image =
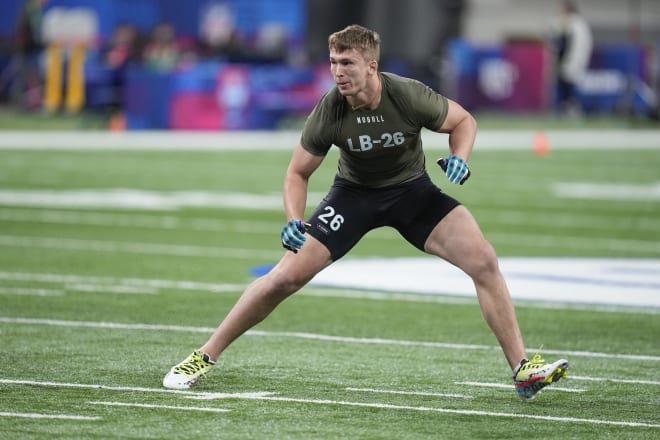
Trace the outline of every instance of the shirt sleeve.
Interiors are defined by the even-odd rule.
[[[411,111],[415,114],[415,118],[423,127],[435,131],[439,130],[446,118],[448,113],[448,103],[447,98],[431,89],[431,88],[418,81],[413,81],[413,89],[411,105]]]
[[[384,78],[389,84],[391,99],[396,102],[404,117],[414,126],[423,127],[435,131],[439,130],[446,118],[448,113],[448,99],[423,83],[414,79],[398,76],[391,74],[383,74]]]
[[[303,148],[310,153],[317,156],[325,156],[333,144],[333,136],[337,121],[333,121],[331,117],[331,112],[328,108],[328,95],[325,95],[319,102],[307,118],[302,131],[300,143]]]

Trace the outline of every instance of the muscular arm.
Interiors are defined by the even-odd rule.
[[[473,116],[457,103],[448,99],[448,114],[443,124],[437,132],[449,134],[449,146],[451,155],[460,157],[467,162],[472,151],[477,131],[477,123]]]
[[[303,219],[307,199],[308,181],[312,173],[319,167],[325,156],[315,156],[305,150],[301,145],[297,145],[294,150],[284,181],[283,195],[285,212],[288,220],[299,219]]]

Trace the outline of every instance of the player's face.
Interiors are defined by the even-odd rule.
[[[372,68],[371,63],[364,59],[363,55],[355,49],[348,50],[340,53],[331,48],[330,56],[331,73],[340,93],[344,96],[353,96],[365,89],[369,73]]]

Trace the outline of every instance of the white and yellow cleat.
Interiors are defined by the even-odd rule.
[[[180,363],[174,366],[166,375],[163,380],[163,385],[165,388],[182,390],[189,389],[200,381],[208,372],[215,362],[211,360],[209,356],[200,350],[195,351]]]
[[[544,388],[556,382],[562,378],[567,377],[568,361],[563,358],[547,365],[538,351],[531,360],[523,359],[518,367],[514,371],[513,380],[518,396],[523,400],[532,400]]]

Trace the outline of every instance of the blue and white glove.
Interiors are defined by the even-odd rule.
[[[471,173],[467,164],[464,160],[456,156],[452,156],[448,159],[437,159],[438,164],[446,174],[449,180],[454,183],[461,185],[470,177]]]
[[[290,220],[284,227],[281,233],[282,244],[284,248],[296,254],[306,241],[305,233],[311,225],[301,220]]]

